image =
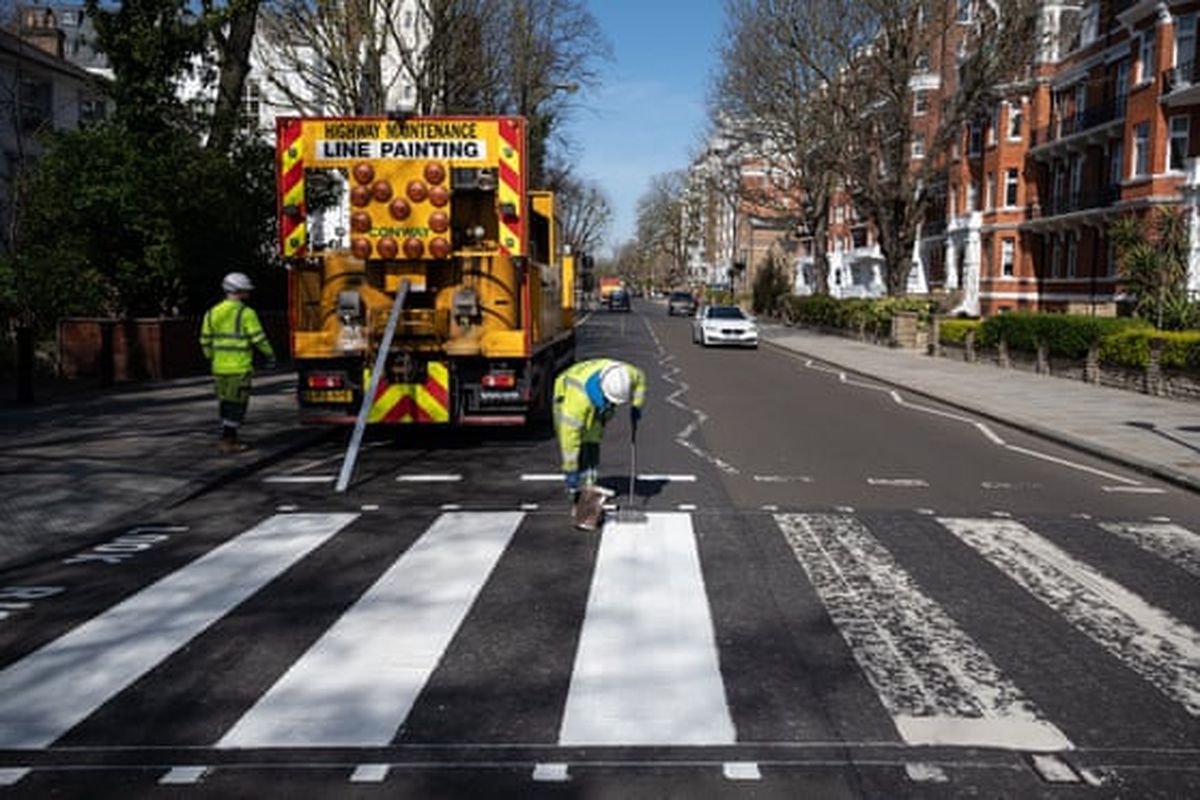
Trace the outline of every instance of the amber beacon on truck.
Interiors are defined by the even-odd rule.
[[[574,259],[563,255],[551,192],[527,189],[525,120],[518,117],[375,118],[281,118],[277,120],[277,171],[280,250],[289,271],[289,318],[292,356],[297,369],[300,411],[306,423],[354,424],[377,363],[382,363],[366,422],[374,424],[518,425],[549,416],[553,376],[574,359]],[[393,332],[385,358],[378,359],[387,329]]]

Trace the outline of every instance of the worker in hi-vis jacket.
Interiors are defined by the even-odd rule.
[[[560,449],[565,485],[573,504],[578,500],[581,490],[594,486],[597,477],[604,427],[615,413],[617,406],[631,403],[631,422],[636,430],[645,401],[645,373],[634,365],[608,358],[598,358],[575,363],[561,372],[555,380],[553,402],[554,424]]]

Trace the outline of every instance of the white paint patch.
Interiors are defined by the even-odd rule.
[[[199,783],[204,777],[209,767],[201,766],[178,766],[172,768],[159,780],[159,784],[164,785],[189,785]]]
[[[1060,729],[1044,719],[1038,710],[940,606],[926,596],[885,547],[855,517],[829,514],[781,514],[774,517],[854,656],[896,724],[900,736],[910,745],[988,746],[1024,750],[1061,750],[1072,746]]]
[[[216,745],[222,748],[266,746],[380,746],[389,744],[523,518],[521,512],[451,513],[440,517],[312,647],[274,684]]]
[[[1179,567],[1196,577],[1200,577],[1200,536],[1180,526],[1169,523],[1150,523],[1123,522],[1119,523],[1101,523],[1100,527],[1108,532],[1119,536]]]
[[[367,512],[371,512],[378,511],[381,507],[377,504],[365,504],[360,507],[360,510]]]
[[[601,540],[559,736],[562,745],[666,745],[681,744],[714,745],[735,743],[735,733],[720,675],[715,637],[690,515],[677,513],[649,513],[644,523],[607,522]]]
[[[851,514],[855,512],[854,507],[848,506],[836,506],[835,509],[837,512],[845,514]]]
[[[924,762],[907,762],[905,766],[906,775],[911,781],[922,783],[946,783],[950,780],[943,768],[935,764]]]
[[[778,506],[774,504],[769,504],[761,506],[761,510],[772,512],[778,511]]]
[[[1166,490],[1158,487],[1138,486],[1103,486],[1102,491],[1110,493],[1143,494],[1165,494]]]
[[[1012,516],[1011,512],[1000,510],[995,510],[991,512],[991,516],[998,518],[1011,518]]]
[[[684,503],[682,504],[678,504],[677,509],[680,511],[694,511],[697,509],[697,505],[688,503]]]
[[[525,511],[537,511],[540,507],[538,503],[524,503],[519,507]]]
[[[31,770],[27,768],[0,768],[0,786],[11,786],[16,784],[28,774]]]
[[[464,477],[460,474],[412,474],[410,475],[400,475],[396,477],[396,482],[421,483],[460,482]]]
[[[376,764],[366,764],[358,765],[350,777],[350,783],[380,783],[386,780],[388,774],[391,768],[389,764],[378,763]]]
[[[928,482],[923,479],[915,478],[878,478],[868,477],[866,482],[870,485],[877,486],[902,487],[929,487]]]
[[[337,476],[331,475],[276,475],[272,476],[266,476],[261,481],[265,483],[290,484],[306,484],[329,483],[335,482]]]
[[[758,781],[762,779],[761,771],[757,762],[725,762],[723,765],[723,775],[727,780],[736,781]]]
[[[940,522],[1004,573],[1169,697],[1182,704],[1192,714],[1200,717],[1200,633],[1088,566],[1018,522],[981,519],[941,518]]]
[[[932,516],[937,514],[936,509],[925,508],[916,508],[916,513],[923,516]]]
[[[1041,754],[1032,756],[1032,764],[1035,771],[1047,782],[1059,784],[1080,782],[1080,777],[1067,763],[1057,756],[1050,754]]]
[[[299,506],[294,504],[284,504],[276,507],[276,511],[282,513],[288,513],[295,512],[299,510]]]
[[[461,510],[461,505],[452,503],[447,503],[440,506],[440,510],[445,511],[457,511]]]
[[[768,483],[812,483],[814,478],[804,475],[754,475],[753,480],[757,482]]]
[[[521,481],[530,482],[563,482],[564,478],[561,473],[540,473],[536,474],[523,474],[519,477]]]
[[[659,482],[695,482],[697,479],[694,474],[638,474],[637,480]]]
[[[295,514],[273,516],[13,664],[0,672],[0,748],[38,748],[47,746],[276,577],[358,517],[355,513]]]
[[[562,763],[539,763],[535,765],[532,775],[532,779],[536,782],[566,782],[570,780],[568,764]]]

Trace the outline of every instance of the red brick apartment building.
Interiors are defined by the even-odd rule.
[[[1187,211],[1191,233],[1189,287],[1200,294],[1200,68],[1196,45],[1200,35],[1200,0],[1043,0],[1040,11],[1043,42],[1025,78],[1003,88],[1003,99],[986,118],[968,126],[946,162],[936,201],[915,245],[908,292],[941,295],[952,309],[980,316],[1020,309],[1113,315],[1125,297],[1108,232],[1110,224],[1125,213],[1143,214],[1157,206],[1178,205]],[[882,263],[871,227],[846,205],[831,210],[828,251],[830,292],[836,296],[867,296],[883,294]],[[916,167],[935,128],[943,94],[954,91],[957,47],[953,29],[937,52],[929,52],[911,82],[914,120],[913,163]],[[796,292],[812,292],[812,240],[802,238],[796,246]],[[970,23],[975,0],[949,0],[964,23]],[[764,257],[771,235],[763,230],[751,253],[753,263]],[[757,215],[744,200],[734,221],[735,229]],[[736,260],[728,242],[708,261]],[[741,252],[750,250],[745,229],[733,235]],[[753,180],[753,162],[745,162],[742,175]]]
[[[1017,309],[1114,314],[1123,294],[1107,228],[1117,217],[1163,205],[1182,205],[1188,210],[1193,237],[1188,279],[1194,289],[1200,267],[1196,204],[1199,176],[1195,168],[1197,113],[1200,108],[1200,74],[1196,62],[1200,2],[1167,2],[1163,0],[1093,0],[1043,3],[1043,24],[1051,37],[1031,70],[1032,80],[1012,86],[989,119],[970,126],[947,170],[945,231],[934,221],[932,233],[921,242],[919,258],[932,286],[962,294],[961,310],[986,315]]]

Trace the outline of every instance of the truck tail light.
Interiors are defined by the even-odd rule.
[[[344,387],[344,376],[332,374],[311,374],[307,376],[307,387],[311,389],[339,389]]]
[[[495,371],[487,374],[483,376],[481,383],[484,388],[495,389],[513,389],[516,385],[516,375],[511,371]]]

